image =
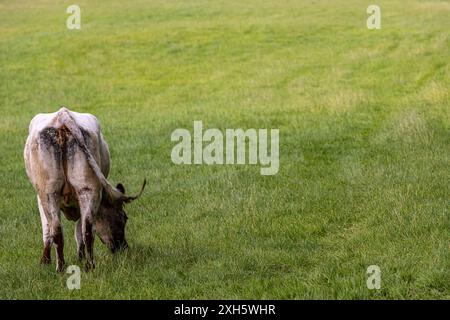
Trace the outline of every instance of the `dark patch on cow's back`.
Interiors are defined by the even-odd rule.
[[[91,133],[88,131],[80,127],[80,130],[83,136],[85,143],[86,147],[88,148],[90,147],[92,138],[91,137]]]
[[[78,144],[73,136],[69,133],[66,138],[66,158],[68,159],[72,159],[74,155],[79,148]],[[89,148],[91,144],[92,139],[90,133],[84,129],[80,127],[80,130],[83,136],[84,142],[87,148]]]
[[[40,147],[46,151],[54,156],[55,163],[61,166],[64,171],[65,176],[67,172],[67,160],[71,153],[75,152],[74,150],[75,140],[69,130],[64,126],[59,128],[49,127],[42,130],[39,135],[39,143]]]
[[[62,155],[62,151],[64,143],[62,139],[61,135],[58,129],[50,127],[42,130],[39,134],[39,145],[46,150],[54,154],[56,158],[57,159],[61,159]]]
[[[72,159],[77,149],[76,150],[77,143],[75,139],[71,136],[69,136],[66,142],[66,159]]]

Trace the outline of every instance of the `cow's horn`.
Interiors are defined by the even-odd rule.
[[[137,195],[131,196],[122,195],[121,200],[126,203],[129,203],[135,200],[141,196],[145,187],[147,182],[146,179],[144,179],[142,187],[140,191]]]

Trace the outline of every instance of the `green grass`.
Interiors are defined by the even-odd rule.
[[[243,298],[450,299],[450,220],[449,209],[450,101],[449,60],[450,1],[378,1],[382,14],[382,30],[371,31],[366,28],[366,1],[278,1],[130,1],[78,1],[82,12],[82,28],[79,32],[65,29],[67,1],[56,4],[47,0],[0,1],[0,299],[43,298],[71,299],[86,298],[188,298]],[[81,112],[91,112],[99,118],[112,155],[111,182],[123,182],[129,191],[136,192],[144,176],[150,181],[144,196],[129,206],[127,232],[131,250],[113,258],[97,238],[95,250],[97,270],[82,274],[81,290],[69,291],[64,284],[68,276],[56,274],[54,262],[47,268],[38,264],[42,248],[40,220],[34,192],[25,175],[22,153],[29,122],[36,113],[56,111],[62,105]],[[177,128],[192,128],[194,120],[202,120],[205,128],[280,128],[280,172],[274,176],[260,176],[259,166],[175,166],[171,161],[171,132]],[[66,262],[76,264],[73,224],[64,220]],[[366,268],[374,263],[382,269],[382,289],[370,291],[366,286]]]

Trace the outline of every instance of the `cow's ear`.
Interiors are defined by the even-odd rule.
[[[124,186],[120,183],[118,183],[116,187],[118,190],[124,194],[125,194],[125,190]]]

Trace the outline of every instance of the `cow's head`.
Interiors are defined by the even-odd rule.
[[[124,186],[120,183],[115,187],[122,195],[113,199],[105,194],[103,195],[99,210],[95,220],[95,226],[96,232],[103,243],[114,253],[119,250],[127,248],[128,244],[125,237],[125,226],[128,219],[124,209],[124,205],[133,201],[141,195],[146,185],[145,179],[140,193],[134,196],[126,196]]]

